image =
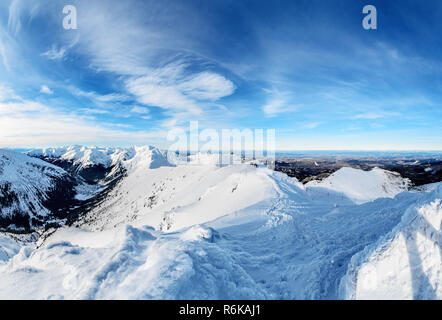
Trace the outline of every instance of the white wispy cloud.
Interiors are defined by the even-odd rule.
[[[54,93],[48,86],[44,85],[42,85],[40,89],[40,92],[43,93],[51,95]]]
[[[3,65],[7,71],[10,71],[10,68],[7,55],[6,52],[6,50],[3,44],[1,37],[0,38],[0,56],[2,60]]]
[[[384,128],[385,126],[385,125],[378,123],[372,123],[370,126],[375,129],[377,129]]]
[[[88,114],[108,114],[111,112],[108,110],[106,110],[94,108],[83,108],[79,110],[81,111]]]
[[[104,71],[115,75],[115,83],[120,92],[104,95],[91,91],[85,91],[71,87],[71,92],[77,96],[89,98],[96,106],[114,108],[113,103],[135,101],[140,105],[158,107],[164,109],[163,115],[176,118],[178,114],[183,117],[179,122],[192,116],[201,116],[212,109],[218,100],[233,94],[236,89],[235,84],[219,71],[215,71],[214,63],[198,53],[195,42],[190,36],[184,37],[184,28],[180,28],[179,33],[183,32],[183,37],[171,36],[170,30],[163,29],[170,21],[174,21],[173,15],[181,14],[185,6],[167,8],[168,15],[151,13],[147,15],[132,9],[139,4],[133,1],[116,2],[111,6],[93,2],[80,0],[76,4],[78,12],[82,12],[81,24],[73,43],[72,33],[66,32],[58,33],[53,43],[41,56],[53,61],[64,60],[70,52],[87,57],[90,67],[97,72]],[[53,10],[55,5],[52,1],[37,1],[39,5],[26,6],[23,0],[14,0],[9,13],[9,29],[18,32],[27,20],[38,12]],[[152,1],[151,5],[162,11],[164,6]],[[143,114],[143,119],[150,119],[153,114]]]
[[[149,114],[150,112],[150,110],[149,109],[145,107],[136,106],[131,109],[132,114],[133,113],[142,114]]]
[[[169,128],[176,127],[178,123],[178,120],[175,118],[171,118],[173,119],[169,119],[162,122],[161,126],[167,128]]]
[[[47,57],[50,60],[60,60],[64,58],[66,54],[67,51],[65,47],[63,47],[57,48],[54,44],[49,50],[41,54],[41,56]]]
[[[13,33],[17,33],[20,30],[21,26],[21,18],[22,14],[25,10],[25,4],[23,1],[19,0],[12,0],[9,6],[8,27]]]
[[[313,129],[323,124],[325,122],[321,122],[317,121],[319,122],[314,122],[308,123],[304,125],[304,128],[309,129]]]
[[[176,86],[163,84],[156,82],[149,76],[129,80],[126,85],[128,91],[136,97],[138,102],[147,105],[154,106],[166,109],[171,109],[186,110],[195,114],[200,114],[202,110],[194,101],[182,93]]]
[[[36,112],[34,111],[41,112],[47,112],[50,110],[39,103],[27,101],[26,103],[22,102],[16,102],[0,103],[0,116],[2,117],[12,115],[17,115],[25,113]]]
[[[120,93],[100,94],[93,91],[84,91],[77,88],[73,86],[69,86],[68,89],[73,94],[78,97],[84,97],[96,102],[100,103],[104,103],[123,102],[128,101],[131,99],[127,95]]]
[[[150,111],[148,108],[139,106],[136,106],[131,109],[131,112],[137,114],[140,118],[145,120],[149,120],[152,118],[150,114],[149,116]]]
[[[98,141],[103,143],[114,144],[120,142],[132,141],[134,143],[146,144],[155,138],[165,138],[167,133],[160,130],[148,132],[146,131],[125,131],[129,127],[123,124],[113,124],[111,125],[101,124],[91,121],[86,117],[82,117],[75,113],[70,113],[62,112],[52,107],[36,102],[31,101],[15,96],[18,101],[0,101],[0,147],[15,146],[15,147],[26,146],[26,147],[60,145],[81,143],[82,144],[94,143]],[[8,96],[12,93],[8,91]]]
[[[215,101],[223,97],[231,95],[235,90],[235,85],[231,81],[220,75],[215,73],[209,72],[202,72],[196,75],[192,75],[182,80],[178,86],[181,91],[187,95],[191,97],[195,98],[199,100],[210,100]]]
[[[266,114],[267,117],[274,117],[280,114],[293,112],[299,109],[300,106],[295,104],[291,103],[292,99],[291,94],[287,93],[282,93],[275,89],[271,90],[263,90],[270,95],[268,102],[262,107],[262,111]]]
[[[139,102],[147,105],[154,106],[166,109],[186,111],[193,114],[202,114],[204,110],[204,105],[199,103],[201,101],[215,101],[223,97],[231,95],[235,90],[235,86],[231,81],[220,75],[212,72],[188,73],[186,69],[187,65],[180,62],[174,62],[163,67],[152,70],[148,75],[140,77],[134,77],[126,81],[126,87],[129,92],[136,97]]]
[[[170,111],[187,112],[196,115],[202,115],[211,103],[234,93],[236,88],[233,82],[218,72],[200,69],[196,71],[191,67],[195,58],[184,54],[177,54],[177,50],[172,51],[168,54],[163,54],[169,48],[179,48],[176,42],[180,37],[172,36],[162,28],[170,17],[162,16],[166,20],[158,23],[156,15],[147,16],[135,13],[131,8],[132,1],[127,3],[117,3],[113,6],[104,8],[98,5],[88,5],[82,17],[81,39],[75,49],[91,58],[90,66],[99,71],[111,72],[122,78],[122,89],[129,95],[134,96],[137,102],[144,105],[157,107]],[[203,66],[204,57],[198,57],[198,65]],[[107,36],[112,33],[112,37]]]
[[[379,119],[387,117],[397,116],[399,114],[396,112],[387,112],[379,111],[377,112],[371,112],[361,113],[351,117],[351,119],[356,120],[362,119],[367,120],[372,120]]]
[[[263,112],[270,116],[275,115],[279,113],[283,112],[284,109],[286,104],[286,101],[281,99],[274,99],[272,100],[262,107]]]
[[[91,97],[96,100],[102,102],[119,102],[128,101],[129,99],[130,98],[126,95],[118,93],[107,94],[105,95],[100,95],[95,93],[91,93]]]
[[[47,114],[38,113],[31,116],[22,115],[6,116],[0,117],[0,147],[12,146],[17,147],[23,146],[30,147],[47,146],[73,144],[87,144],[101,142],[99,143],[110,144],[126,143],[130,140],[132,143],[145,144],[149,143],[155,138],[160,138],[164,139],[166,133],[160,131],[156,132],[136,131],[127,131],[122,128],[118,128],[114,129],[88,122],[75,116],[61,115],[57,113]]]
[[[0,102],[10,99],[17,99],[19,98],[10,87],[7,86],[0,83]]]

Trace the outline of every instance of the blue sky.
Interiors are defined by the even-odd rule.
[[[276,129],[277,150],[442,150],[442,60],[442,1],[360,1],[356,0],[256,1],[202,1],[18,0],[2,0],[0,4],[0,147],[42,147],[74,144],[123,146],[135,144],[153,144],[165,148],[171,143],[166,140],[169,130],[178,127],[187,128],[190,120],[198,120],[200,128]],[[378,30],[362,29],[362,8],[368,4],[376,5],[378,13]],[[63,30],[63,7],[69,4],[77,6],[78,30]]]

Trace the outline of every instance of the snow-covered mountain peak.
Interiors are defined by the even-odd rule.
[[[100,165],[104,166],[106,168],[110,167],[113,163],[113,158],[125,151],[125,150],[118,148],[102,148],[96,147],[74,146],[67,147],[53,148],[36,149],[28,151],[26,154],[30,156],[46,159],[56,159],[69,161],[79,168],[85,168],[89,166]]]
[[[155,147],[151,146],[144,146],[142,147],[134,147],[126,151],[127,158],[122,161],[124,168],[128,170],[147,169],[154,169],[158,168],[162,166],[171,166],[167,159],[167,154]]]
[[[70,146],[68,147],[54,148],[36,149],[28,151],[26,154],[33,157],[41,158],[47,160],[52,160],[56,159],[62,161],[68,161],[79,170],[94,166],[102,166],[105,168],[109,168],[116,165],[125,164],[132,167],[134,162],[141,164],[143,163],[142,159],[148,160],[150,166],[155,167],[167,164],[166,156],[158,149],[152,146],[121,148],[112,148],[108,147],[104,148],[98,147],[74,146]]]
[[[307,187],[314,188],[322,188],[330,190],[332,192],[342,193],[351,200],[359,204],[372,201],[379,198],[392,198],[402,192],[407,191],[411,183],[409,179],[404,179],[397,173],[381,169],[376,167],[369,171],[365,171],[348,167],[343,167],[322,181],[312,181],[307,184]]]

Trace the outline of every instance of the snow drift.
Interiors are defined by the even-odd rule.
[[[352,258],[348,272],[341,282],[341,292],[342,298],[349,299],[442,299],[442,236],[441,232],[442,218],[442,184],[438,184],[437,188],[406,210],[401,222],[387,235]]]

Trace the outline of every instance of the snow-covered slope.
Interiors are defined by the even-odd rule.
[[[123,224],[140,219],[145,223],[162,230],[174,230],[216,219],[275,196],[275,187],[265,174],[260,173],[255,167],[248,165],[234,165],[221,167],[217,165],[217,156],[213,155],[204,157],[204,161],[198,160],[198,165],[191,161],[188,165],[172,166],[162,166],[152,170],[152,164],[167,164],[163,158],[154,153],[156,160],[152,161],[140,151],[137,156],[123,164],[127,169],[126,176],[109,194],[100,204],[91,210],[79,223],[86,228],[101,229]]]
[[[215,244],[226,236],[203,224],[212,222],[224,226],[241,225],[245,226],[252,223],[264,231],[283,223],[290,218],[283,213],[273,199],[286,196],[283,190],[289,191],[294,200],[308,201],[302,185],[283,175],[263,168],[259,169],[249,165],[218,167],[214,161],[208,161],[202,166],[187,165],[176,167],[163,167],[155,169],[146,169],[141,165],[132,168],[116,191],[128,195],[125,183],[132,187],[133,199],[129,197],[126,202],[117,200],[108,204],[112,207],[90,215],[103,217],[81,226],[103,231],[96,232],[69,228],[60,229],[39,245],[39,249],[24,249],[0,269],[0,297],[6,296],[44,298],[101,299],[118,298],[151,299],[178,298],[268,298],[272,296],[244,270],[241,261],[234,250]],[[121,212],[138,212],[131,206],[147,199],[150,183],[157,186],[158,198],[163,202],[161,207],[140,211],[136,217],[128,217]],[[18,293],[12,284],[19,285],[23,281],[29,284]],[[121,214],[114,216],[108,213],[114,211]],[[116,197],[109,195],[108,202]],[[167,217],[167,227],[162,217]],[[173,213],[167,209],[173,207]],[[178,230],[172,233],[165,231]],[[126,223],[133,220],[132,225]]]
[[[0,227],[13,227],[13,226],[29,228],[40,224],[49,217],[53,217],[57,209],[62,208],[64,204],[73,198],[73,182],[69,175],[64,170],[60,168],[38,159],[32,158],[23,154],[5,150],[0,150]]]
[[[397,173],[384,170],[379,168],[375,168],[370,171],[364,171],[348,167],[344,167],[334,173],[322,181],[311,181],[306,186],[310,188],[322,188],[333,192],[337,192],[342,194],[355,203],[359,204],[371,201],[380,198],[392,198],[399,193],[408,190],[410,183],[409,179],[404,179]]]
[[[9,260],[13,257],[18,254],[22,247],[29,246],[27,245],[33,246],[35,242],[39,237],[38,233],[32,233],[16,234],[6,233],[0,232],[0,264],[4,263],[4,262]]]
[[[8,240],[9,252],[0,267],[0,298],[61,299],[65,298],[78,299],[320,299],[384,297],[385,280],[398,289],[388,292],[391,298],[405,297],[402,287],[420,288],[414,298],[440,298],[441,277],[436,264],[440,247],[440,213],[441,183],[428,193],[391,188],[398,177],[382,173],[353,172],[350,182],[355,189],[367,186],[371,201],[357,197],[348,190],[310,186],[306,188],[296,180],[266,168],[242,164],[218,166],[212,155],[205,155],[202,162],[171,166],[161,153],[152,148],[134,149],[134,154],[121,162],[126,171],[120,181],[71,227],[65,227],[45,233],[36,244],[16,247]],[[369,270],[377,269],[386,277],[368,292],[359,284],[371,274],[364,270],[367,261],[373,262]],[[404,246],[395,246],[397,233],[410,238],[418,230],[423,230],[415,236],[418,250],[404,250]],[[407,252],[420,252],[412,255],[415,278],[405,276]],[[393,277],[384,271],[386,258],[394,271]],[[352,200],[338,201],[344,190]],[[337,195],[330,198],[324,197],[324,190]],[[369,188],[373,181],[376,187]]]
[[[172,166],[167,159],[167,154],[157,148],[150,146],[145,146],[143,147],[132,147],[125,150],[124,157],[118,156],[114,156],[114,164],[116,160],[117,161],[121,162],[124,168],[129,171],[136,170],[151,169],[155,169],[164,166]]]
[[[10,237],[0,233],[0,263],[4,261],[7,261],[18,253],[20,249],[20,247],[19,243]]]
[[[367,247],[352,258],[348,271],[341,283],[341,297],[349,299],[442,299],[442,236],[441,232],[442,218],[442,186],[440,182],[437,188],[407,209],[400,223],[388,234],[372,245]]]

